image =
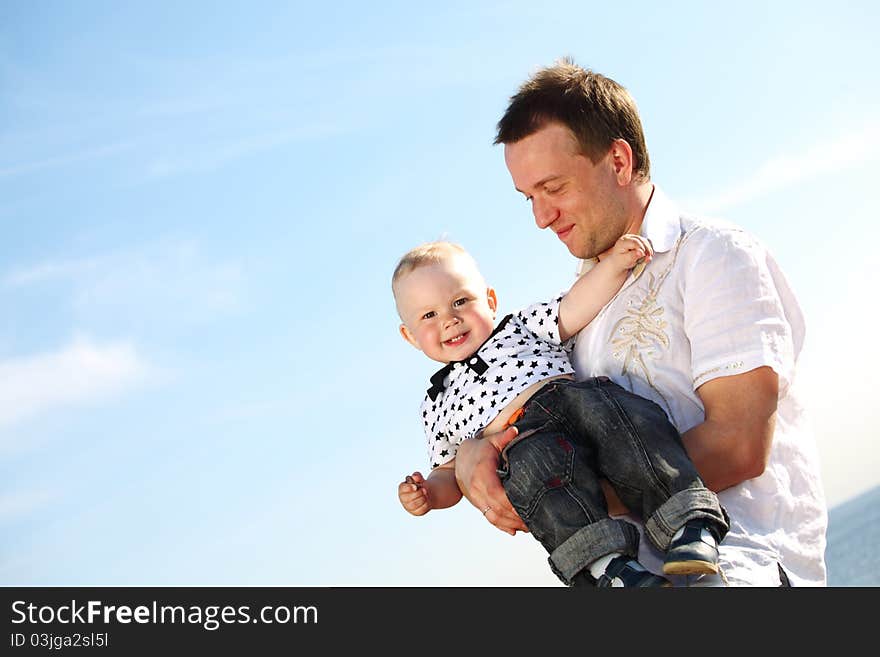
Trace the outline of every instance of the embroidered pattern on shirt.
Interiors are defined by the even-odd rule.
[[[695,377],[694,382],[695,387],[700,384],[701,380],[718,371],[727,370],[727,371],[739,369],[744,366],[744,361],[738,361],[715,367],[707,370]]]
[[[662,351],[669,349],[670,340],[666,330],[668,324],[663,317],[665,310],[658,302],[659,294],[664,283],[675,266],[680,249],[689,236],[689,231],[678,241],[669,264],[659,276],[655,277],[653,273],[648,273],[648,281],[646,295],[638,302],[628,301],[624,316],[614,324],[610,336],[613,358],[623,361],[620,375],[627,377],[630,382],[630,388],[633,388],[632,378],[634,374],[644,380],[662,402],[668,417],[673,418],[671,406],[654,382],[651,373],[648,360],[659,360]]]

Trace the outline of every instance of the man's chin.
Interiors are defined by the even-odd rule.
[[[573,245],[566,245],[567,248],[572,256],[584,260],[592,258],[596,256],[587,248],[583,246]]]

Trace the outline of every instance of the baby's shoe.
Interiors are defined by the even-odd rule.
[[[687,523],[675,533],[667,551],[663,568],[664,575],[684,575],[715,574],[719,572],[718,560],[719,556],[717,540],[702,520],[692,520]]]
[[[606,565],[603,572],[595,578],[595,586],[599,588],[610,587],[635,587],[639,588],[652,587],[671,587],[669,580],[654,574],[643,567],[636,559],[623,555],[617,555]]]

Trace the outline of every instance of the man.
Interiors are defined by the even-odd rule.
[[[824,551],[827,515],[814,445],[796,396],[795,368],[804,333],[802,313],[780,269],[761,244],[738,228],[682,215],[650,180],[650,164],[638,112],[629,92],[612,80],[564,60],[535,74],[515,94],[499,124],[495,143],[504,143],[505,161],[517,190],[530,200],[537,227],[551,229],[587,270],[624,233],[642,234],[652,242],[655,258],[643,271],[635,270],[621,291],[577,338],[573,360],[578,379],[604,375],[626,388],[658,403],[683,435],[684,444],[707,486],[717,492],[731,519],[731,529],[721,546],[722,584],[764,586],[825,585]],[[466,497],[493,525],[512,534],[526,527],[505,496],[496,471],[500,451],[516,434],[510,431],[462,443],[456,463],[456,477]],[[584,540],[577,532],[549,556],[556,569],[574,568]],[[659,573],[660,560],[647,541],[641,541],[639,560]],[[618,515],[626,512],[613,490],[614,481],[605,484],[610,513]]]

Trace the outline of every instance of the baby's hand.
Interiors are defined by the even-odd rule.
[[[419,471],[412,474],[406,477],[404,481],[399,484],[398,489],[398,495],[401,503],[405,510],[415,516],[420,516],[425,514],[431,509],[427,489],[424,485],[425,480]]]
[[[620,267],[624,270],[628,270],[632,269],[638,265],[647,264],[652,259],[653,251],[651,244],[647,238],[633,234],[624,234],[617,241],[611,251],[611,256]]]

